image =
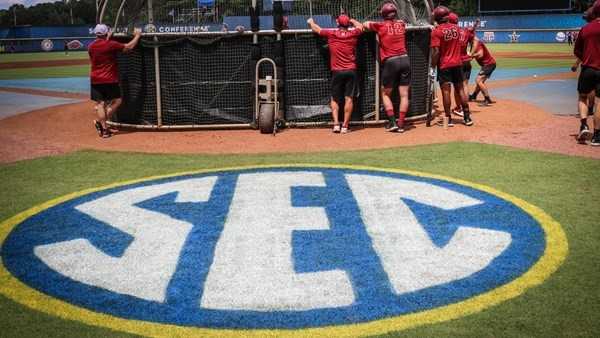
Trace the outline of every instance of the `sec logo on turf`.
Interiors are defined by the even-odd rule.
[[[22,284],[66,305],[127,320],[218,330],[297,330],[387,322],[393,330],[395,319],[459,305],[468,308],[470,300],[486,294],[489,305],[505,299],[498,291],[518,282],[519,292],[538,282],[528,282],[524,274],[532,274],[552,251],[547,242],[559,243],[551,227],[545,226],[539,212],[526,211],[525,202],[514,203],[491,192],[460,183],[419,174],[344,167],[262,167],[205,172],[149,180],[95,191],[51,204],[15,225],[1,247],[4,268]],[[548,265],[540,273],[545,277],[557,267]]]

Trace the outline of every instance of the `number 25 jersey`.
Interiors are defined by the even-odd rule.
[[[461,50],[462,46],[460,39],[460,29],[457,24],[445,23],[437,26],[433,31],[431,37],[431,42],[430,46],[433,48],[439,48],[439,58],[438,66],[440,70],[446,69],[459,66],[462,66]]]

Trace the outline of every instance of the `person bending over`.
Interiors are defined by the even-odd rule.
[[[496,68],[496,61],[491,54],[483,41],[482,41],[477,38],[474,39],[473,53],[473,57],[481,67],[481,69],[476,79],[476,87],[473,93],[469,98],[470,101],[475,101],[480,92],[484,94],[484,101],[480,104],[483,106],[488,106],[496,102],[491,100],[487,86],[486,82],[492,75]]]

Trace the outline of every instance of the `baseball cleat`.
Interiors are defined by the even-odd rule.
[[[95,120],[94,119],[94,123],[95,129],[96,129],[99,136],[100,136],[101,138],[104,133],[104,129],[102,125],[99,121]]]
[[[459,107],[452,109],[452,113],[460,117],[463,117],[464,115],[463,110],[458,108]]]
[[[465,116],[464,119],[464,124],[467,126],[472,126],[474,123],[472,119],[468,116]]]
[[[594,133],[593,137],[590,144],[592,146],[600,146],[600,130],[596,130]]]
[[[586,125],[582,125],[580,129],[580,131],[577,137],[577,139],[578,143],[583,144],[587,143],[586,142],[586,141],[591,133],[588,126]]]

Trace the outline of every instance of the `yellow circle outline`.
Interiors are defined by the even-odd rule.
[[[511,282],[479,295],[456,303],[433,309],[362,323],[301,329],[246,329],[242,330],[189,327],[126,319],[92,311],[46,295],[26,285],[13,276],[5,267],[0,256],[0,292],[11,299],[30,308],[67,320],[76,320],[87,324],[140,335],[159,337],[175,336],[266,337],[348,336],[381,334],[450,320],[476,313],[522,294],[528,289],[540,284],[559,268],[568,255],[568,241],[560,224],[542,210],[516,197],[486,186],[448,177],[412,171],[346,165],[296,164],[288,165],[261,165],[211,169],[157,176],[117,183],[72,193],[46,202],[18,214],[0,224],[0,247],[14,227],[30,217],[63,202],[95,192],[117,187],[149,181],[180,176],[252,169],[295,168],[349,169],[402,174],[418,177],[437,179],[469,187],[492,194],[517,206],[537,220],[546,234],[546,246],[543,256],[525,273]]]

